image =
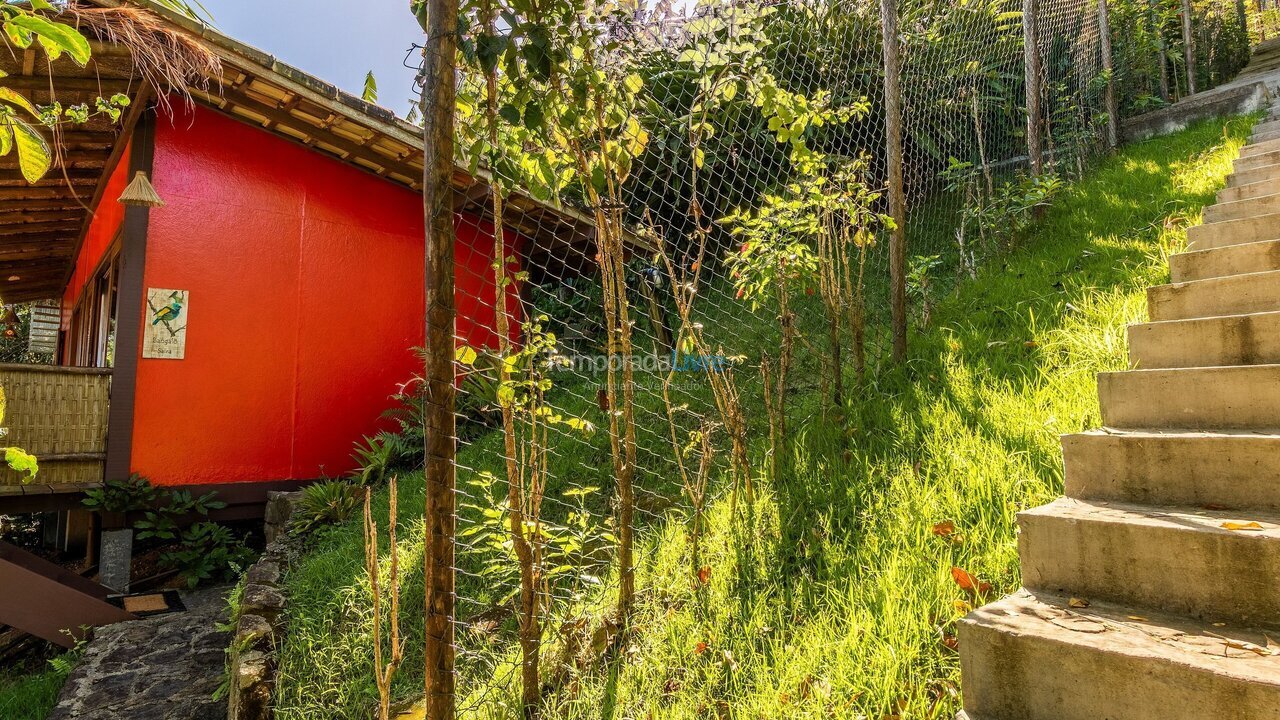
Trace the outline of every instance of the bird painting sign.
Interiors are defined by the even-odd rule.
[[[189,291],[179,290],[147,288],[147,304],[144,321],[143,358],[150,359],[184,359],[187,323],[189,311]]]

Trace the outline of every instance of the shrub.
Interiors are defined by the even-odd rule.
[[[362,488],[345,481],[336,479],[329,479],[308,486],[303,489],[301,498],[294,510],[291,521],[291,529],[297,533],[308,533],[324,525],[341,523],[353,517],[360,507]]]

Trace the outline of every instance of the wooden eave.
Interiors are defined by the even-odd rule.
[[[15,152],[0,158],[0,298],[7,303],[58,297],[63,292],[76,251],[87,228],[99,189],[118,155],[116,149],[132,114],[128,113],[119,124],[100,118],[59,131],[60,156],[46,177],[37,183],[26,182],[19,169]],[[84,69],[65,58],[52,62],[37,48],[0,53],[0,69],[9,75],[1,81],[39,106],[58,101],[65,107],[87,102],[92,109],[95,98],[123,94],[138,101],[142,85],[127,49],[94,41],[92,59]]]
[[[117,125],[100,120],[67,129],[62,141],[66,149],[60,165],[38,184],[23,181],[13,156],[0,159],[0,299],[12,302],[58,297],[63,292],[91,216],[86,207],[96,207],[101,198],[106,179],[119,159],[138,112],[148,104],[150,89],[145,87],[126,47],[94,41],[92,61],[83,69],[65,59],[51,63],[35,48],[15,57],[0,57],[0,67],[11,76],[4,81],[38,103],[48,103],[54,96],[66,106],[121,92],[134,99],[134,111]],[[196,21],[145,0],[87,0],[100,7],[138,6],[160,17],[177,30],[195,37],[222,61],[222,78],[211,78],[208,91],[190,87],[191,96],[201,104],[338,159],[398,185],[421,192],[424,162],[421,129],[378,107]],[[573,207],[540,201],[515,192],[506,199],[505,224],[530,238],[529,255],[549,259],[565,252],[593,255],[594,224],[590,215]],[[454,177],[458,208],[488,216],[487,190],[490,176],[482,169],[473,176],[460,166]],[[650,244],[629,233],[627,243],[640,250],[653,250]],[[48,90],[51,76],[54,94]]]

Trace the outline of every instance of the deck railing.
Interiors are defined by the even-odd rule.
[[[43,486],[102,482],[108,420],[111,369],[58,367],[36,365],[0,364],[0,384],[6,405],[3,425],[8,428],[8,435],[1,441],[3,445],[19,447],[37,456],[41,470],[34,482]],[[23,478],[6,467],[0,467],[0,486],[20,485]]]

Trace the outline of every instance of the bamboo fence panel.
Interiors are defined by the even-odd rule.
[[[111,373],[109,369],[56,367],[33,365],[0,364],[0,407],[4,407],[4,425],[8,430],[3,445],[19,447],[37,456],[41,467],[36,482],[49,485],[102,482],[107,430]],[[0,486],[21,484],[23,477],[3,466],[0,470]]]

